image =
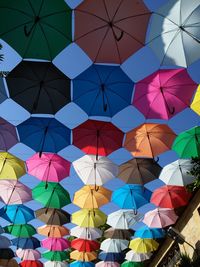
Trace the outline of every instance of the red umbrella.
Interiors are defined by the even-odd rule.
[[[75,41],[90,57],[93,61],[98,62],[117,63],[121,63],[131,55],[142,47],[144,46],[145,39],[148,23],[151,13],[145,5],[142,0],[132,1],[134,0],[97,0],[99,1],[85,0],[75,10]]]
[[[25,260],[20,263],[20,267],[43,267],[43,263],[39,261],[27,260]]]
[[[191,195],[186,189],[185,187],[181,186],[165,185],[155,190],[151,198],[151,202],[156,205],[163,208],[176,208],[187,205],[188,202]]]
[[[74,239],[71,243],[71,247],[81,252],[89,252],[94,251],[98,249],[99,249],[100,245],[97,241],[81,239],[77,238],[78,239]]]

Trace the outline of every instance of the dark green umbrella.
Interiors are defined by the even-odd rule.
[[[61,209],[47,208],[42,208],[35,211],[35,212],[37,219],[38,219],[49,225],[62,225],[70,222],[70,215],[65,211]]]
[[[63,0],[23,0],[18,1],[14,0],[0,0],[0,37],[13,47],[23,58],[34,58],[51,60],[71,42],[71,10]]]
[[[36,234],[36,230],[35,229],[32,225],[28,224],[15,224],[13,225],[9,225],[4,227],[5,232],[17,237],[20,237],[25,238],[30,237],[35,234]]]
[[[47,251],[43,253],[42,252],[42,256],[46,259],[53,261],[64,261],[69,260],[69,252],[65,251]]]

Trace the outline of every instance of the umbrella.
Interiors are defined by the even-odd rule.
[[[103,212],[98,209],[82,209],[72,214],[72,217],[71,222],[78,225],[82,227],[97,227],[105,224],[107,217]]]
[[[19,178],[26,173],[25,166],[24,162],[20,159],[13,155],[7,152],[0,152],[0,179],[13,179],[15,180]]]
[[[128,261],[135,262],[142,262],[151,258],[152,254],[151,252],[147,253],[137,253],[132,250],[131,250],[127,252],[126,255],[125,259]]]
[[[0,235],[0,250],[3,248],[9,248],[11,246],[11,242],[7,237],[3,236]]]
[[[173,209],[165,208],[154,208],[156,209],[147,212],[144,217],[143,221],[148,227],[153,228],[162,228],[166,227],[175,223],[178,218]]]
[[[86,185],[79,190],[75,192],[74,197],[73,203],[81,208],[98,208],[102,206],[103,205],[104,205],[111,201],[110,200],[112,192],[109,190],[103,187],[99,186]]]
[[[48,1],[48,0],[36,2],[32,0],[27,2],[20,2],[12,3],[14,2],[1,1],[0,10],[1,24],[4,20],[3,26],[1,27],[0,34],[1,38],[14,48],[23,58],[33,58],[51,60],[65,47],[71,42],[71,10],[66,3],[60,0],[53,2]],[[12,22],[9,20],[12,16]]]
[[[31,261],[39,260],[41,258],[41,254],[38,250],[34,249],[22,249],[20,248],[16,250],[16,255],[23,260],[33,260]]]
[[[196,92],[192,102],[190,106],[192,110],[198,114],[199,116],[200,114],[200,85],[199,85]]]
[[[48,237],[59,238],[63,237],[64,236],[69,235],[69,231],[66,227],[57,225],[44,225],[42,226],[37,228],[37,230],[38,234],[43,235]]]
[[[70,130],[65,126],[53,118],[32,117],[18,125],[17,127],[20,139],[20,141],[30,147],[41,155],[43,151],[57,153],[57,152],[70,144]]]
[[[120,239],[115,239],[107,238],[109,239],[105,239],[101,244],[100,249],[104,251],[105,252],[117,253],[122,251],[126,249],[128,247],[129,241]]]
[[[16,131],[16,128],[11,124],[2,118],[0,116],[0,150],[6,151],[8,150],[16,144],[18,143],[18,139]],[[0,79],[0,91],[1,89],[1,83],[2,81],[0,77]],[[1,98],[1,92],[0,94],[0,100]]]
[[[25,260],[20,263],[20,267],[43,267],[43,263],[37,260],[38,261],[29,260]]]
[[[120,209],[122,210],[118,210],[109,214],[107,220],[107,224],[113,227],[113,228],[120,229],[128,229],[138,222],[142,217],[142,215],[138,214],[139,213],[135,214],[134,210],[126,209]]]
[[[50,250],[55,251],[62,251],[69,248],[70,247],[70,243],[67,239],[63,238],[52,238],[50,237],[41,241],[42,245],[42,247],[43,247]]]
[[[136,210],[140,207],[148,203],[148,201],[144,198],[144,194],[142,186],[138,185],[126,185],[114,191],[112,195],[112,201],[116,204],[121,208],[128,209],[132,209]]]
[[[147,158],[134,158],[120,165],[119,169],[119,173],[118,177],[126,183],[131,184],[139,184],[143,185],[157,178],[158,178],[159,175],[162,169],[158,163],[153,159]]]
[[[101,261],[95,264],[97,265],[94,266],[99,267],[120,267],[120,264],[118,262],[114,262],[110,261],[111,262],[108,261],[104,262],[106,261]]]
[[[115,262],[123,262],[125,256],[124,253],[120,252],[122,253],[110,253],[100,252],[98,256],[99,259],[106,262],[112,262],[110,261]]]
[[[73,227],[70,231],[70,235],[73,236],[84,239],[90,240],[94,240],[100,238],[102,235],[102,231],[100,229],[96,228],[85,227],[75,226],[77,227]]]
[[[122,70],[120,67],[114,66],[93,65],[88,69],[73,80],[73,101],[78,105],[90,116],[107,116],[112,117],[118,112],[126,107],[131,104],[131,100],[133,89],[134,84]]]
[[[33,237],[28,237],[30,238],[16,238],[12,239],[12,244],[18,248],[20,248],[24,250],[25,249],[35,249],[41,247],[40,242],[37,238]]]
[[[120,265],[123,267],[144,267],[143,263],[141,262],[127,261],[124,262]]]
[[[191,196],[191,195],[184,186],[179,186],[165,185],[155,190],[152,195],[151,198],[150,202],[160,207],[165,208],[179,208],[179,207],[187,205]]]
[[[94,260],[98,257],[97,256],[96,252],[80,252],[77,250],[75,250],[71,252],[70,255],[70,259],[71,259],[79,261],[89,262]]]
[[[33,210],[27,207],[22,204],[18,205],[12,205],[4,206],[4,207],[0,209],[0,217],[1,217],[10,222],[16,224],[25,224],[29,221],[35,218]]]
[[[54,261],[46,261],[43,266],[46,267],[67,267],[68,265],[68,264],[64,262]]]
[[[89,56],[94,62],[111,63],[116,63],[120,64],[135,52],[139,50],[144,45],[147,27],[150,15],[150,12],[142,1],[135,2],[125,0],[120,2],[116,1],[108,2],[102,1],[104,0],[92,2],[88,0],[80,4],[75,10],[75,41]],[[140,29],[139,31],[136,25],[140,25]]]
[[[0,266],[7,267],[19,267],[19,266],[16,260],[14,259],[8,259],[10,260],[6,259],[0,259]]]
[[[179,69],[161,69],[142,80],[136,84],[133,102],[133,104],[139,111],[143,113],[146,118],[151,119],[163,119],[167,120],[174,116],[185,108],[189,107],[193,94],[197,87],[197,85],[190,77],[186,69],[181,68]]]
[[[73,240],[72,239],[71,246],[71,247],[81,252],[89,252],[94,251],[99,249],[100,245],[97,241],[89,240],[87,240],[78,238]]]
[[[41,157],[38,153],[37,153],[26,161],[27,169],[28,167],[28,172],[29,174],[34,176],[43,181],[50,182],[59,182],[63,179],[69,176],[70,164],[68,161],[56,154],[50,153],[42,153]]]
[[[4,233],[5,232],[3,227],[0,225],[0,234]]]
[[[136,238],[132,240],[131,240],[129,245],[129,249],[130,248],[137,253],[147,253],[157,250],[157,249],[159,245],[159,243],[152,239],[144,239],[140,238]]]
[[[179,134],[176,138],[173,144],[172,149],[181,157],[179,158],[184,158],[199,157],[200,155],[200,127],[198,126],[197,126]]]
[[[0,259],[11,259],[15,257],[15,255],[11,248],[1,248],[0,251]]]
[[[135,231],[135,232],[134,236],[139,238],[146,239],[144,238],[152,239],[163,238],[165,235],[165,233],[163,229],[157,228],[150,228],[146,226],[142,227]]]
[[[111,160],[106,157],[100,156],[99,155],[97,160],[95,155],[86,155],[73,162],[72,164],[75,170],[83,182],[84,184],[97,185],[102,185],[108,181],[116,177],[118,173],[118,166],[111,161]]]
[[[70,215],[65,211],[61,209],[47,208],[43,208],[39,209],[35,212],[36,216],[36,218],[42,221],[47,224],[52,225],[62,225],[70,222]],[[53,230],[53,228],[48,230]]]
[[[43,258],[47,259],[51,261],[65,261],[69,259],[69,253],[66,251],[47,251],[43,253],[42,254]]]
[[[198,17],[200,8],[198,1],[192,1],[191,3],[187,1],[177,0],[179,1],[170,1],[168,2],[160,8],[152,15],[147,42],[150,47],[155,53],[163,65],[174,65],[179,66],[186,67],[191,64],[195,61],[199,59],[199,21]]]
[[[133,156],[138,157],[142,156],[143,157],[148,157],[152,158],[166,151],[170,150],[176,135],[166,124],[150,123],[145,123],[127,133],[124,145],[126,149],[130,151],[131,152]]]
[[[70,203],[71,203],[70,196],[68,192],[58,183],[54,182],[49,182],[47,186],[46,182],[40,182],[32,191],[32,195],[35,200],[41,203],[46,207],[55,208],[60,208]]]
[[[124,135],[122,131],[109,122],[100,121],[92,120],[88,120],[82,124],[77,127],[73,129],[73,144],[79,148],[84,152],[87,154],[92,154],[96,155],[97,161],[99,155],[102,156],[106,156],[118,149],[121,148],[122,144],[123,137]]]
[[[20,182],[16,180],[0,180],[0,186],[1,190],[0,192],[0,196],[3,202],[8,205],[17,204],[21,204],[28,201],[32,200],[32,196],[31,189]]]
[[[22,237],[27,238],[25,237],[30,237],[35,234],[36,234],[36,231],[34,227],[30,224],[15,224],[13,225],[9,225],[4,227],[5,232],[15,236],[18,237]]]
[[[70,267],[95,267],[95,264],[92,262],[77,261],[73,261],[75,262],[70,263]]]
[[[130,240],[131,236],[133,235],[134,231],[130,229],[129,230],[123,229],[117,229],[110,227],[112,228],[110,228],[105,231],[104,232],[104,236],[105,238],[120,239]]]
[[[49,62],[39,62],[23,61],[18,65],[10,72],[6,78],[7,84],[11,98],[31,113],[55,114],[57,111],[70,102],[70,79],[68,78],[51,63]]]

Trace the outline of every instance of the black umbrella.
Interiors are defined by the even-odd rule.
[[[8,98],[7,97],[5,86],[4,83],[3,78],[0,78],[0,103],[1,103]]]
[[[0,251],[0,259],[10,259],[14,257],[15,257],[15,255],[13,251],[11,250],[13,249],[7,248],[1,248]]]

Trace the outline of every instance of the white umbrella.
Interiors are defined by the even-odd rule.
[[[83,182],[84,184],[97,185],[102,185],[108,181],[118,176],[118,166],[115,164],[109,159],[107,157],[99,156],[97,160],[95,155],[86,155],[73,162],[73,166],[75,170]]]
[[[68,263],[61,262],[57,261],[48,261],[44,263],[44,267],[67,267],[68,265]]]
[[[117,253],[122,251],[124,250],[128,247],[129,241],[127,240],[119,239],[115,239],[107,238],[109,239],[105,239],[101,244],[100,249],[104,251],[105,252]]]
[[[77,227],[73,227],[70,231],[71,236],[76,236],[74,237],[90,240],[94,240],[100,238],[102,235],[102,231],[100,229],[96,228],[85,227],[75,226]]]
[[[12,245],[10,240],[8,238],[4,236],[0,236],[0,249],[4,248],[8,248]]]
[[[170,185],[185,186],[192,183],[195,179],[195,177],[189,173],[191,171],[192,165],[191,160],[187,159],[179,159],[165,166],[162,171],[159,177],[159,179],[163,181],[165,184]]]
[[[131,250],[127,252],[126,255],[125,259],[129,261],[138,262],[140,262],[150,259],[152,255],[152,253],[137,253],[132,250]]]

